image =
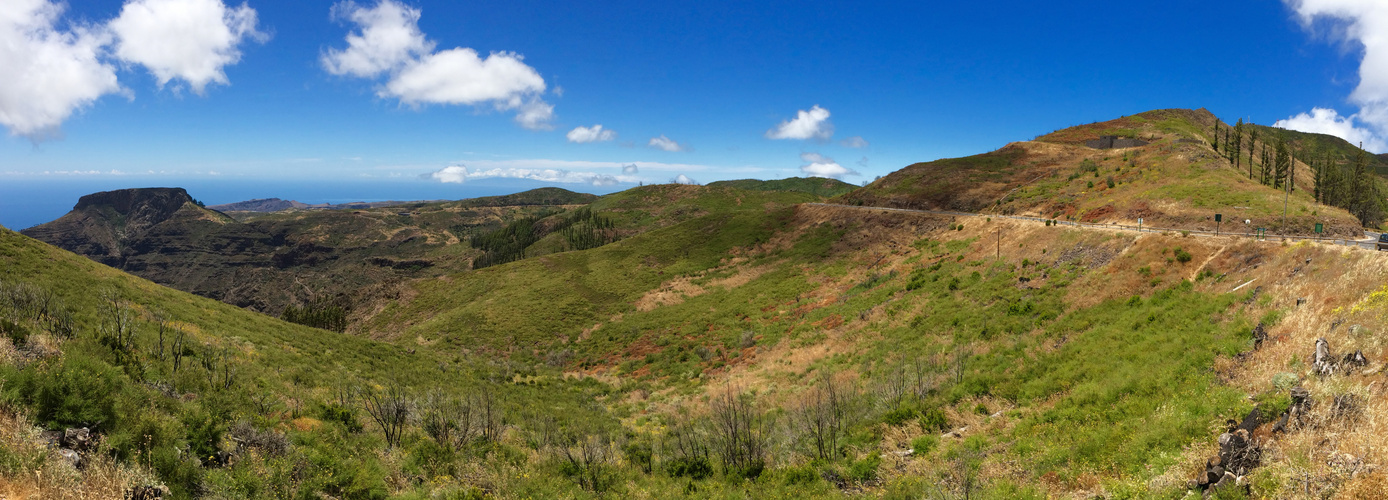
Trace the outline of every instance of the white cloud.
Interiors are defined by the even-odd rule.
[[[856,176],[860,173],[842,166],[832,159],[817,153],[803,153],[800,158],[807,163],[799,168],[804,175],[815,177],[840,178],[847,176]]]
[[[639,167],[635,164],[629,164],[622,167],[623,174],[628,175],[634,175],[639,173]]]
[[[601,124],[596,124],[591,127],[578,126],[566,134],[567,141],[575,143],[587,143],[605,141],[610,141],[616,139],[616,132],[609,129],[604,129]]]
[[[389,73],[389,80],[377,91],[380,97],[398,99],[401,103],[415,106],[427,104],[474,105],[490,104],[500,111],[517,111],[516,122],[527,129],[544,130],[552,128],[553,106],[540,98],[547,88],[544,80],[535,69],[525,64],[521,55],[511,52],[494,52],[482,58],[474,49],[460,47],[433,53],[434,43],[427,40],[417,26],[422,12],[393,0],[383,0],[369,9],[349,2],[337,4],[333,9],[333,17],[349,20],[361,29],[347,35],[348,48],[340,50],[331,49],[321,57],[324,69],[333,74],[371,78]]]
[[[860,136],[852,136],[841,141],[842,146],[850,148],[865,148],[869,146],[869,142]]]
[[[501,178],[524,179],[546,182],[578,184],[590,184],[596,186],[609,186],[621,183],[638,183],[640,179],[623,175],[614,175],[592,172],[576,172],[559,169],[539,169],[531,168],[499,167],[479,169],[470,169],[462,165],[453,165],[422,176],[422,177],[445,183],[463,183],[469,180],[492,178]]]
[[[770,139],[787,139],[802,140],[806,139],[827,140],[833,135],[833,125],[827,121],[831,113],[826,109],[816,105],[807,111],[803,110],[797,112],[797,117],[791,120],[784,121],[777,126],[767,131],[765,136]]]
[[[519,106],[515,120],[519,125],[529,130],[549,130],[553,129],[552,121],[554,117],[553,110],[554,106],[536,97],[532,97],[523,104]],[[510,108],[498,105],[498,109],[505,110]]]
[[[1384,151],[1386,145],[1384,140],[1368,129],[1356,126],[1354,122],[1358,115],[1340,116],[1336,110],[1323,108],[1314,108],[1311,113],[1302,113],[1286,119],[1277,121],[1273,126],[1287,129],[1305,132],[1326,134],[1336,136],[1356,145],[1362,144],[1366,150],[1375,151]]]
[[[682,145],[675,141],[670,139],[663,134],[658,137],[650,139],[648,143],[648,146],[670,152],[676,152],[683,151],[686,149],[684,145]]]
[[[401,67],[421,56],[432,52],[434,44],[426,40],[417,24],[422,11],[394,2],[382,2],[374,8],[361,8],[351,1],[333,5],[331,12],[332,18],[352,22],[361,27],[360,32],[351,33],[345,38],[349,46],[344,50],[330,49],[322,56],[322,64],[327,71],[335,75],[347,75],[370,78]]]
[[[691,185],[699,185],[698,181],[695,180],[683,174],[680,174],[671,180],[671,182],[676,184]]]
[[[1359,70],[1360,83],[1349,97],[1350,102],[1360,107],[1359,112],[1344,118],[1351,122],[1359,122],[1371,128],[1378,139],[1375,147],[1369,148],[1369,141],[1365,141],[1365,147],[1382,153],[1385,146],[1382,137],[1388,137],[1388,3],[1381,0],[1284,0],[1296,13],[1299,19],[1308,30],[1317,28],[1316,20],[1322,19],[1331,23],[1330,37],[1357,43],[1363,47],[1363,57]],[[1312,119],[1317,113],[1313,110]]]
[[[77,110],[89,106],[101,96],[120,91],[114,67],[99,58],[110,37],[99,28],[78,26],[64,32],[54,27],[64,7],[45,0],[6,0],[5,6],[0,6],[0,65],[4,75],[0,79],[0,120],[12,134],[36,140],[57,136],[59,126]]]
[[[449,166],[427,175],[428,177],[443,183],[461,183],[465,182],[468,174],[467,168],[463,166]]]
[[[212,83],[229,84],[223,68],[240,61],[239,45],[247,38],[264,41],[267,37],[256,30],[257,13],[246,4],[230,9],[220,0],[130,0],[123,7],[119,16],[108,24],[117,41],[114,54],[123,61],[143,65],[156,77],[161,87],[174,79],[184,80],[196,94],[203,94],[207,85]]]

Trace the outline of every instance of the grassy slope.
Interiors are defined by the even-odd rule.
[[[978,421],[975,406],[1007,411],[1002,419],[983,419],[989,430],[940,449],[940,463],[969,446],[981,448],[994,462],[1014,457],[1036,463],[1024,475],[1030,483],[1053,471],[1072,488],[1088,473],[1115,480],[1134,475],[1150,479],[1171,469],[1182,447],[1208,439],[1208,426],[1246,407],[1237,392],[1220,386],[1203,368],[1248,346],[1249,321],[1233,297],[1180,283],[1198,264],[1150,264],[1170,269],[1126,279],[1145,300],[1129,303],[1127,291],[1093,290],[1109,269],[1070,249],[1089,249],[1100,255],[1142,247],[1146,259],[1164,262],[1170,251],[1153,248],[1171,240],[1153,236],[1140,242],[1058,229],[1049,234],[1008,235],[1008,249],[1024,243],[1030,264],[1020,268],[1021,256],[991,264],[992,241],[978,242],[982,227],[962,233],[943,230],[947,219],[919,219],[902,223],[858,214],[801,210],[706,216],[597,249],[526,260],[447,279],[416,282],[414,299],[397,303],[373,321],[374,326],[406,338],[423,337],[445,352],[480,349],[509,355],[518,360],[563,358],[571,370],[619,376],[627,390],[651,390],[653,399],[613,408],[638,429],[662,420],[662,409],[696,402],[700,394],[729,383],[764,388],[763,395],[785,406],[816,373],[845,371],[874,387],[908,364],[937,359],[930,375],[940,389],[918,406],[944,408],[956,426]],[[944,361],[956,352],[966,352],[968,368],[957,381],[945,378]],[[914,434],[908,429],[888,428],[888,438],[862,446],[892,450],[894,433]],[[1072,297],[1089,293],[1112,299],[1082,306]],[[1038,287],[1019,287],[1018,278],[1048,276]],[[923,476],[940,473],[923,462],[912,462]],[[899,487],[910,489],[910,478],[899,478]]]
[[[1228,221],[1249,219],[1273,232],[1312,233],[1315,222],[1323,223],[1328,234],[1358,235],[1358,221],[1341,209],[1316,204],[1310,191],[1312,172],[1303,164],[1297,163],[1297,188],[1286,200],[1288,219],[1283,223],[1284,193],[1249,179],[1245,166],[1238,169],[1208,148],[1204,137],[1216,118],[1202,110],[1159,110],[1094,124],[1072,127],[1038,137],[1036,141],[1015,143],[992,153],[912,165],[838,199],[849,204],[1020,214],[1092,222],[1135,224],[1140,217],[1149,226],[1207,230],[1216,230],[1213,215],[1220,212]],[[1151,141],[1151,145],[1123,150],[1093,150],[1082,144],[1101,135],[1135,136]]]
[[[148,467],[182,499],[199,483],[226,497],[310,496],[314,490],[355,497],[383,494],[393,488],[384,482],[386,474],[398,474],[398,459],[382,454],[379,435],[346,431],[341,423],[320,421],[319,407],[335,399],[334,392],[350,387],[378,387],[395,381],[423,394],[432,390],[457,393],[487,384],[484,377],[500,377],[498,369],[514,374],[514,369],[457,355],[439,359],[398,346],[291,324],[215,301],[153,284],[6,230],[0,230],[0,283],[32,285],[51,291],[76,312],[78,336],[59,345],[63,355],[18,369],[10,358],[0,365],[5,411],[13,411],[14,404],[30,408],[38,422],[50,426],[93,425],[104,437],[108,452]],[[281,457],[244,456],[234,468],[206,468],[198,466],[195,457],[173,451],[178,447],[206,450],[229,449],[224,437],[199,442],[209,436],[221,436],[236,421],[248,421],[261,428],[287,433],[292,444],[290,453]],[[111,291],[133,304],[139,336],[133,362],[123,362],[95,339],[101,291]],[[507,407],[547,409],[569,415],[589,415],[584,408],[596,385],[549,382],[543,390],[532,384],[507,385],[502,396]],[[70,380],[65,373],[109,381],[102,394],[84,396],[79,406],[105,406],[111,417],[95,423],[43,405],[43,380]],[[190,335],[188,356],[181,371],[172,372],[170,359],[158,360],[153,356],[156,312]],[[200,362],[219,349],[229,349],[236,380],[230,390],[208,386]],[[169,399],[146,383],[169,384],[183,399]],[[0,477],[23,472],[11,468],[11,457],[0,452]],[[366,420],[358,409],[353,420]]]
[[[718,181],[707,185],[711,187],[729,187],[746,190],[775,191],[794,191],[803,192],[827,198],[841,195],[860,187],[835,179],[813,177],[807,178],[793,177],[784,179],[769,180],[744,179],[740,180]]]
[[[786,185],[763,184],[757,189],[747,189],[743,186],[725,185],[715,183],[705,186],[670,184],[642,186],[603,196],[587,206],[596,215],[612,221],[611,237],[615,240],[629,237],[715,213],[773,210],[807,202],[822,201],[825,196],[804,191],[806,183],[796,182]],[[560,233],[551,233],[530,246],[526,251],[526,256],[538,256],[569,250]],[[556,219],[565,215],[560,213],[550,219]]]

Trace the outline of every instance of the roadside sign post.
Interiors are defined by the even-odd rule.
[[[1222,214],[1221,214],[1216,213],[1214,217],[1215,217],[1215,221],[1217,225],[1216,234],[1219,235],[1220,231],[1220,224],[1222,221]]]
[[[1318,242],[1321,238],[1321,234],[1323,233],[1323,223],[1316,223],[1314,227],[1314,232],[1316,233]]]
[[[1137,221],[1138,221],[1138,227],[1140,233],[1142,231],[1143,219],[1143,218],[1139,217]]]

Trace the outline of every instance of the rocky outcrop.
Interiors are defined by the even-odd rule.
[[[1324,377],[1339,373],[1347,375],[1366,366],[1368,361],[1361,351],[1357,350],[1352,353],[1347,353],[1341,356],[1337,356],[1331,352],[1328,341],[1323,337],[1316,340],[1313,356],[1313,369],[1317,375]]]
[[[1233,429],[1220,435],[1218,439],[1219,447],[1218,455],[1207,460],[1205,467],[1198,478],[1189,482],[1188,489],[1203,492],[1204,498],[1210,498],[1227,489],[1248,488],[1244,478],[1262,463],[1262,448],[1252,436],[1262,419],[1262,413],[1256,407]]]

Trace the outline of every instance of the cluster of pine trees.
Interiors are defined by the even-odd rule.
[[[302,306],[287,305],[280,318],[289,322],[332,331],[342,332],[346,329],[348,312],[347,308],[328,300],[317,300]]]
[[[1384,221],[1385,208],[1380,183],[1371,170],[1368,154],[1360,147],[1355,158],[1351,159],[1328,150],[1300,151],[1281,134],[1270,137],[1260,137],[1260,127],[1246,126],[1240,118],[1233,127],[1224,127],[1216,120],[1212,141],[1215,150],[1222,153],[1241,172],[1246,154],[1248,177],[1275,188],[1291,191],[1296,190],[1295,162],[1300,161],[1310,167],[1314,174],[1314,196],[1318,203],[1343,208],[1358,218],[1366,227],[1375,227]]]
[[[537,215],[516,220],[499,229],[472,236],[469,241],[472,246],[486,252],[473,261],[473,268],[478,269],[526,258],[526,249],[547,235],[556,232],[561,234],[567,250],[581,250],[598,247],[616,240],[613,220],[593,213],[589,207],[583,207],[569,214],[541,223],[545,219],[551,216],[551,212],[543,212]]]

